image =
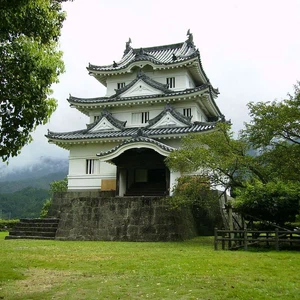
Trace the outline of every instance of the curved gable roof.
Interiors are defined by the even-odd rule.
[[[150,128],[154,126],[157,123],[165,116],[169,113],[177,120],[181,123],[185,124],[186,126],[190,126],[192,125],[191,118],[193,117],[186,117],[182,114],[177,111],[169,104],[167,104],[162,112],[152,119],[148,121],[149,126],[148,124],[145,128]]]
[[[120,61],[109,65],[99,66],[91,64],[86,68],[90,71],[97,71],[102,72],[111,71],[115,71],[124,69],[134,62],[139,61],[148,61],[156,65],[164,64],[172,64],[185,61],[195,57],[199,54],[199,51],[195,49],[194,45],[186,41],[187,42],[181,43],[153,47],[141,48],[130,48],[128,52],[124,54],[124,55]]]
[[[127,85],[126,85],[122,88],[114,90],[117,92],[113,95],[109,97],[113,98],[116,97],[120,95],[131,88],[133,86],[140,80],[141,80],[152,87],[161,91],[164,93],[172,93],[173,91],[169,89],[167,84],[163,84],[156,81],[147,76],[146,74],[141,71],[140,70],[137,74],[137,77]]]
[[[120,130],[124,130],[125,129],[126,121],[124,122],[119,120],[112,116],[112,114],[106,110],[103,110],[101,113],[100,117],[98,120],[91,124],[87,125],[87,131],[90,132],[96,131],[98,125],[105,119],[114,127]],[[108,128],[108,126],[105,127],[107,128],[102,128],[99,130],[104,131]],[[111,128],[110,128],[109,131],[113,129]]]
[[[175,148],[166,145],[154,139],[148,137],[142,133],[140,132],[135,136],[130,139],[126,140],[120,144],[108,151],[103,152],[95,154],[101,159],[104,161],[110,161],[120,155],[126,151],[130,149],[144,148],[148,148],[153,150],[164,156],[168,156],[169,153],[175,150]]]

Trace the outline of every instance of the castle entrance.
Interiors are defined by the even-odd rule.
[[[125,151],[117,157],[111,160],[117,167],[117,195],[122,196],[164,196],[169,194],[170,179],[170,172],[164,162],[165,156],[164,156],[153,150],[148,148],[134,148]]]

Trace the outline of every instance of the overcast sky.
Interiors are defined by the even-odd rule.
[[[251,101],[271,101],[275,99],[282,100],[289,92],[293,93],[293,86],[300,77],[300,1],[289,0],[285,1],[275,0],[190,0],[186,1],[162,0],[76,0],[63,5],[67,13],[67,19],[64,24],[59,46],[64,53],[66,71],[60,78],[60,83],[53,86],[54,96],[58,101],[58,108],[47,125],[39,127],[33,135],[35,141],[23,148],[20,157],[11,159],[9,168],[34,162],[39,156],[68,157],[68,152],[55,145],[50,145],[44,136],[48,129],[55,131],[70,131],[84,128],[88,118],[70,107],[66,100],[69,94],[79,97],[91,97],[104,96],[105,88],[95,79],[88,75],[86,68],[89,62],[98,65],[105,65],[120,60],[125,49],[125,43],[130,36],[133,48],[163,45],[186,41],[186,35],[188,28],[193,34],[195,46],[199,49],[203,67],[213,86],[219,88],[220,94],[216,102],[226,119],[231,119],[234,131],[238,132],[243,126],[243,122],[249,121],[248,113],[246,104]]]

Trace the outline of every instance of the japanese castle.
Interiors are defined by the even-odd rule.
[[[46,136],[50,142],[69,150],[68,191],[90,190],[115,191],[117,196],[168,195],[172,194],[172,188],[180,174],[168,169],[164,162],[169,153],[180,147],[181,138],[190,133],[200,133],[209,131],[214,129],[216,122],[224,118],[215,102],[219,92],[211,84],[203,69],[199,51],[194,44],[192,34],[188,31],[186,41],[175,44],[142,48],[132,48],[130,39],[126,44],[126,48],[120,61],[114,62],[110,65],[100,66],[89,64],[87,72],[107,88],[106,95],[94,98],[81,98],[70,96],[68,100],[70,105],[89,117],[89,124],[82,130],[61,133],[49,131]]]

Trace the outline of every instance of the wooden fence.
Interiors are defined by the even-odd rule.
[[[231,250],[235,250],[241,248],[248,250],[248,246],[257,245],[275,246],[275,248],[278,252],[283,245],[285,245],[292,247],[296,247],[296,249],[300,250],[300,231],[289,231],[276,229],[272,231],[268,231],[246,230],[248,229],[240,230],[219,230],[215,228],[214,247],[216,251],[220,242],[223,250],[227,249]]]

